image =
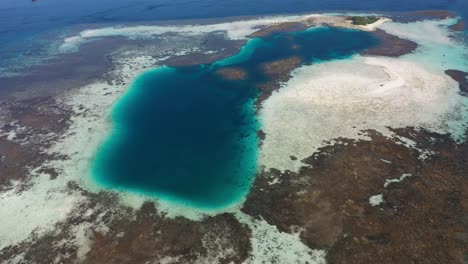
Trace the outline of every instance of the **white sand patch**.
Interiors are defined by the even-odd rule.
[[[278,183],[280,183],[279,177],[278,179],[277,177],[268,182],[269,185],[274,185]]]
[[[250,258],[244,263],[292,263],[325,264],[326,262],[325,257],[327,253],[323,250],[317,250],[311,249],[302,243],[298,233],[294,234],[290,234],[281,232],[274,226],[270,225],[264,220],[254,220],[249,216],[239,211],[236,215],[237,219],[242,223],[248,225],[252,232],[251,243],[252,250]]]
[[[381,194],[376,194],[378,195],[374,195],[369,198],[369,204],[374,207],[377,206],[378,206],[384,202],[383,197],[383,195]]]
[[[329,62],[302,67],[294,72],[292,77],[283,87],[264,102],[260,117],[266,137],[261,148],[260,163],[264,167],[295,171],[303,165],[300,160],[309,156],[322,146],[324,141],[340,137],[359,139],[368,139],[367,135],[357,134],[360,130],[375,129],[389,136],[393,135],[386,127],[418,126],[442,133],[452,132],[452,127],[446,120],[461,120],[463,111],[466,111],[466,100],[458,94],[458,84],[444,74],[436,74],[409,60],[378,57],[361,57],[357,56],[351,59]],[[298,156],[298,161],[292,161],[289,156]]]
[[[6,136],[7,140],[13,141],[16,137],[17,136],[16,131],[12,130],[8,132],[7,131]]]
[[[399,179],[386,179],[386,180],[384,184],[384,189],[386,189],[389,185],[393,183],[397,183],[402,182],[404,179],[414,176],[410,173],[403,173]],[[378,194],[370,197],[369,200],[370,205],[374,207],[379,205],[383,203],[384,202],[383,195],[384,194]]]
[[[54,224],[61,221],[65,220],[75,207],[84,200],[80,194],[76,193],[71,194],[66,191],[63,185],[63,181],[58,179],[54,180],[50,180],[50,176],[45,174],[34,175],[34,179],[31,183],[33,184],[31,188],[23,192],[18,192],[17,188],[9,190],[0,194],[0,215],[2,216],[0,220],[0,249],[10,245],[18,243],[28,238],[33,232],[38,236],[54,229]]]
[[[380,19],[373,23],[366,25],[361,25],[360,24],[359,29],[366,31],[374,31],[379,27],[385,23],[387,22],[391,22],[392,20],[388,18],[380,18]]]
[[[399,179],[387,179],[385,183],[384,184],[384,188],[386,188],[392,183],[397,183],[401,182],[406,178],[413,176],[412,174],[408,173],[403,173]]]
[[[380,158],[381,161],[387,164],[392,164],[392,162],[388,160]]]

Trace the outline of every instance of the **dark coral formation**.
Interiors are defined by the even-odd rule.
[[[246,71],[241,68],[233,67],[229,67],[227,68],[222,68],[218,70],[217,69],[217,74],[218,74],[223,78],[229,80],[246,80],[248,75]]]
[[[64,132],[68,129],[71,112],[63,107],[58,105],[52,97],[38,97],[36,98],[0,103],[1,108],[8,111],[3,113],[7,119],[13,121],[1,127],[1,131],[8,131],[9,134],[0,136],[0,151],[1,155],[0,170],[0,189],[8,186],[11,180],[19,180],[23,181],[28,179],[29,169],[38,166],[53,157],[49,154],[44,153],[42,150],[46,148]],[[53,178],[57,175],[56,171],[49,169],[49,173]],[[10,132],[12,136],[9,138]]]
[[[468,72],[465,72],[457,70],[446,70],[445,73],[451,77],[453,79],[459,83],[459,85],[460,93],[464,95],[468,95]]]
[[[465,253],[468,249],[468,226],[465,218],[468,212],[468,179],[466,173],[466,165],[468,161],[468,144],[457,145],[449,136],[410,129],[399,129],[394,132],[417,142],[418,146],[434,152],[434,156],[424,162],[419,159],[419,152],[403,145],[395,139],[387,138],[374,131],[367,131],[372,141],[355,141],[342,139],[340,144],[322,148],[315,154],[303,161],[307,166],[301,169],[299,173],[272,171],[263,172],[257,179],[243,209],[247,213],[264,219],[285,232],[295,232],[298,226],[303,241],[311,247],[328,249],[328,263],[464,263]],[[383,193],[384,203],[374,207],[369,204],[369,197]],[[403,173],[411,173],[411,177],[384,187],[386,180],[400,178]],[[278,178],[280,183],[273,185],[268,184],[273,178]]]
[[[287,81],[290,77],[291,72],[298,67],[304,62],[302,57],[294,56],[287,58],[273,61],[260,65],[260,67],[265,74],[271,78],[271,81],[263,82],[256,85],[260,93],[257,97],[256,102],[256,106],[257,110],[261,109],[261,104],[276,90],[280,88],[280,83]]]
[[[76,263],[79,257],[79,263],[110,263],[161,263],[164,259],[175,261],[170,263],[193,263],[197,261],[201,263],[243,263],[249,256],[251,250],[250,239],[250,228],[238,222],[232,214],[223,214],[212,217],[208,217],[200,221],[194,221],[181,217],[171,219],[156,210],[154,203],[150,202],[143,204],[142,208],[135,211],[130,208],[121,208],[117,203],[117,197],[113,194],[103,192],[95,194],[83,190],[75,183],[70,183],[70,190],[79,191],[88,197],[90,203],[78,208],[79,212],[59,225],[55,231],[30,241],[24,242],[0,251],[0,263],[22,253],[25,263],[53,263],[57,256],[61,256],[60,263]],[[75,228],[81,224],[92,226],[92,234],[89,241],[90,249],[85,255],[79,256],[75,244],[66,242],[76,239]],[[90,208],[94,211],[91,215],[85,216]],[[100,226],[101,224],[106,226],[105,231]],[[56,245],[62,243],[61,247]]]
[[[275,25],[269,26],[261,29],[247,36],[247,37],[251,38],[258,37],[265,37],[269,36],[273,34],[285,32],[296,32],[305,30],[307,27],[304,23],[296,22],[284,22],[286,23],[282,23]]]
[[[372,55],[394,57],[398,57],[412,52],[419,46],[415,42],[405,39],[389,34],[382,30],[378,29],[371,33],[378,38],[380,43],[375,47],[371,48],[367,50],[362,53],[364,55]]]
[[[463,19],[459,19],[457,23],[451,26],[450,29],[456,31],[464,31],[465,29],[465,21]]]
[[[105,234],[96,231],[92,238],[93,244],[83,263],[146,263],[157,259],[172,258],[178,263],[192,263],[198,259],[218,257],[217,263],[240,263],[248,258],[250,250],[250,230],[245,226],[241,224],[230,214],[224,214],[209,218],[200,222],[191,221],[184,218],[171,219],[158,215],[152,203],[146,203],[137,214],[134,222],[124,218],[114,222],[110,226],[111,231]]]

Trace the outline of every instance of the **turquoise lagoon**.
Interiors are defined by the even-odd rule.
[[[249,40],[238,54],[211,64],[205,64],[187,67],[160,67],[146,72],[135,79],[129,90],[115,106],[112,113],[113,130],[99,149],[92,166],[92,177],[99,184],[107,188],[123,191],[138,193],[183,205],[203,209],[217,209],[226,207],[239,201],[247,194],[255,175],[258,171],[257,160],[259,141],[257,133],[261,126],[256,117],[255,101],[258,94],[257,85],[270,79],[261,71],[260,64],[294,56],[300,56],[306,64],[335,59],[345,59],[358,52],[373,46],[378,42],[370,33],[358,31],[323,27],[306,30],[301,32],[276,34],[265,38],[257,38]],[[226,80],[215,72],[222,67],[235,67],[244,69],[248,74],[246,80]]]

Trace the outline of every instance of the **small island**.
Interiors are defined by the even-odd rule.
[[[372,16],[363,17],[361,16],[351,16],[346,19],[352,21],[352,24],[357,25],[365,25],[372,24],[378,21],[379,19],[378,17]]]

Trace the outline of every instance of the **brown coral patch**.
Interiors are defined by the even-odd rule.
[[[468,93],[468,73],[466,72],[461,71],[457,70],[446,70],[445,73],[451,77],[453,79],[459,83],[459,88],[461,93],[465,95],[467,95]]]
[[[416,49],[418,45],[414,42],[409,40],[403,39],[393,35],[389,34],[382,30],[378,29],[376,31],[370,32],[379,40],[380,44],[375,47],[368,49],[361,54],[366,55],[372,55],[394,57],[398,57],[412,52]]]
[[[463,19],[459,19],[457,23],[451,26],[450,29],[456,31],[464,31],[465,29],[465,21]]]
[[[284,81],[292,70],[296,69],[302,63],[302,59],[297,56],[293,56],[295,57],[291,57],[270,62],[261,64],[260,67],[265,74],[272,78],[279,79],[280,81]]]
[[[47,160],[51,158],[51,155],[44,153],[43,149],[48,147],[51,143],[54,140],[69,127],[70,111],[60,106],[51,97],[41,97],[37,98],[10,102],[1,104],[1,108],[6,116],[7,120],[11,121],[0,128],[2,132],[7,133],[0,136],[0,188],[7,187],[10,180],[24,180],[28,179],[29,170],[42,164]],[[43,172],[50,175],[53,178],[57,176],[57,172],[49,168],[43,168]],[[14,135],[9,139],[9,134]]]
[[[230,214],[224,214],[208,218],[199,222],[192,221],[184,218],[168,219],[156,214],[153,203],[146,203],[138,213],[134,221],[123,219],[114,223],[110,226],[111,231],[105,234],[96,231],[92,238],[93,244],[83,263],[144,263],[171,258],[178,263],[192,263],[198,259],[209,259],[213,253],[218,256],[218,263],[240,263],[249,257],[250,247],[250,230],[245,226],[241,224]]]
[[[251,38],[260,37],[264,37],[269,36],[273,34],[287,32],[295,32],[302,31],[307,29],[307,27],[304,23],[296,22],[284,22],[286,23],[282,23],[275,25],[269,26],[261,29],[247,36],[247,37]]]
[[[468,232],[466,219],[468,198],[466,194],[468,182],[466,171],[468,152],[468,145],[457,145],[447,136],[408,129],[395,131],[417,142],[418,147],[428,149],[438,154],[424,162],[420,161],[418,151],[406,147],[397,140],[385,137],[378,133],[368,130],[371,141],[355,141],[342,139],[340,144],[326,147],[303,161],[307,166],[301,169],[299,173],[281,172],[274,170],[264,172],[258,176],[242,210],[250,215],[261,217],[285,232],[300,232],[301,239],[312,248],[324,248],[328,250],[328,263],[462,263],[468,248],[466,239]],[[373,207],[369,204],[369,197],[382,193],[385,202],[379,206]],[[400,182],[383,187],[387,179],[399,179],[404,172],[414,175]],[[270,186],[269,182],[278,177],[279,183]]]
[[[228,68],[221,68],[215,72],[223,78],[229,80],[246,80],[248,75],[246,71],[241,68],[235,67],[232,67]]]

